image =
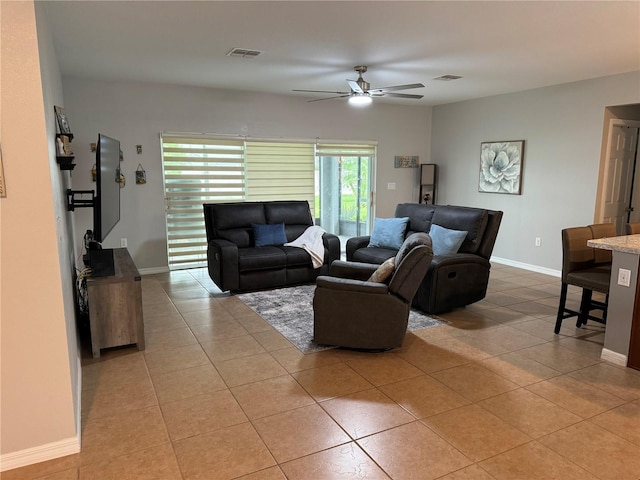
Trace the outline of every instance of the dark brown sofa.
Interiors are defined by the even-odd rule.
[[[485,297],[491,265],[489,261],[496,239],[503,212],[470,207],[417,204],[404,203],[396,206],[395,217],[408,217],[409,220],[405,237],[414,232],[429,232],[433,223],[452,230],[463,230],[468,232],[457,254],[434,256],[428,271],[413,300],[413,306],[427,313],[435,314],[445,312],[477,302]],[[397,253],[397,250],[375,247],[368,247],[370,236],[349,238],[346,245],[347,260],[351,261],[380,264]]]
[[[291,246],[277,245],[256,247],[252,224],[278,224],[283,222],[287,242],[293,241],[314,224],[308,201],[269,201],[265,202],[247,202],[203,204],[207,241],[207,255],[209,275],[219,288],[224,291],[238,292],[280,287],[314,282],[318,275],[326,275],[332,262],[340,257],[340,242],[337,236],[327,233],[323,235],[324,254],[323,265],[319,268],[313,268],[311,256],[303,249]]]

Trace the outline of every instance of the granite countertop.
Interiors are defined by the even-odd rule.
[[[635,235],[628,235],[589,240],[586,245],[597,248],[640,255],[640,234]]]

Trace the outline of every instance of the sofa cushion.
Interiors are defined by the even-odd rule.
[[[380,264],[391,257],[395,257],[397,253],[397,249],[392,249],[373,247],[364,247],[356,250],[353,255],[352,261],[374,264]]]
[[[264,209],[266,222],[271,224],[275,223],[296,224],[309,226],[313,224],[313,220],[308,202],[304,201],[273,201],[264,203]]]
[[[373,247],[388,248],[397,250],[401,247],[405,237],[405,234],[409,218],[407,217],[403,217],[399,218],[375,218],[373,227],[373,231],[370,238],[369,247]]]
[[[297,266],[305,266],[312,267],[311,258],[308,252],[301,248],[289,246],[282,246],[278,247],[285,253],[286,257],[286,267]]]
[[[255,244],[256,247],[273,246],[282,245],[287,242],[287,239],[285,233],[284,223],[278,223],[274,224],[252,224]]]
[[[449,255],[457,253],[466,237],[468,232],[466,231],[453,230],[442,227],[436,224],[431,224],[430,235],[432,240],[433,254],[436,255]]]
[[[459,253],[477,253],[485,231],[488,221],[488,214],[487,210],[475,208],[455,206],[438,206],[432,218],[432,223],[448,229],[468,232],[466,237],[459,249]]]
[[[258,248],[250,247],[238,250],[238,268],[240,272],[244,272],[258,270],[264,270],[282,268],[286,267],[286,254],[280,247],[272,246],[267,246]]]
[[[395,269],[395,257],[391,257],[381,264],[373,273],[369,278],[368,281],[378,283],[382,283],[389,279],[392,275]]]
[[[397,204],[394,216],[399,218],[402,217],[409,217],[409,222],[407,228],[406,236],[416,232],[428,232],[430,227],[435,210],[440,207],[432,205],[409,203]]]
[[[210,208],[213,218],[213,225],[216,230],[222,230],[236,228],[247,228],[253,223],[257,224],[274,223],[266,220],[263,204],[244,202],[246,203],[232,203],[210,204]]]

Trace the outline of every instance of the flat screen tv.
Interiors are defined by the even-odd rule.
[[[100,133],[96,150],[96,176],[97,192],[94,201],[94,225],[93,240],[101,244],[120,219],[120,185],[116,180],[120,166],[120,142]]]

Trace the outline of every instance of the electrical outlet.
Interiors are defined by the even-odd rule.
[[[121,247],[126,248],[128,245],[127,238],[121,238],[120,242],[121,246]]]
[[[535,245],[536,247],[540,247],[541,245],[541,237],[536,237],[535,240]]]
[[[394,182],[389,182],[387,185],[387,189],[390,190],[395,190],[396,188],[396,183]]]
[[[626,287],[630,287],[631,270],[625,269],[620,268],[618,274],[618,285],[624,286]]]

